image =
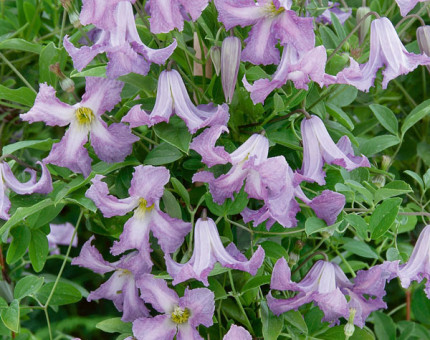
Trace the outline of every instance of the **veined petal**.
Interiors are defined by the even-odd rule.
[[[272,296],[270,291],[266,297],[267,303],[270,309],[274,314],[278,316],[290,310],[297,310],[301,306],[310,302],[313,301],[313,293],[305,294],[299,294],[294,297],[287,299],[277,299]]]
[[[148,165],[149,166],[138,165],[135,169],[131,183],[129,191],[130,196],[144,198],[147,203],[146,206],[148,208],[158,201],[163,196],[164,192],[164,186],[169,182],[170,176],[169,170],[162,166],[156,167]]]
[[[84,46],[77,48],[70,42],[68,34],[64,37],[63,42],[64,47],[72,59],[73,65],[79,72],[83,70],[97,55],[105,52],[108,48],[108,39],[109,33],[101,32],[102,36],[98,39],[98,42],[91,46]]]
[[[149,61],[160,65],[164,64],[167,60],[173,53],[177,46],[177,42],[175,38],[172,43],[168,46],[164,48],[158,49],[153,49],[149,47],[142,43],[142,44],[135,42],[131,43],[134,50],[141,54]]]
[[[207,7],[209,0],[178,0],[185,10],[190,16],[193,21],[196,21],[200,16],[204,9]]]
[[[301,290],[296,283],[291,280],[291,271],[287,263],[286,259],[282,256],[276,263],[273,269],[272,274],[270,286],[271,289],[282,290],[286,290],[297,291]]]
[[[96,205],[102,212],[104,217],[121,216],[126,214],[134,209],[138,204],[138,199],[134,197],[130,197],[125,199],[119,199],[109,194],[109,190],[107,184],[101,180],[105,177],[101,175],[96,175],[92,180],[92,185],[87,191],[85,195],[92,200],[93,200]]]
[[[328,293],[321,294],[315,295],[314,299],[319,308],[324,312],[324,317],[321,321],[325,322],[327,321],[333,324],[339,323],[339,318],[343,317],[348,320],[349,312],[348,303],[344,295],[338,287],[335,290]]]
[[[174,338],[177,331],[176,328],[176,324],[171,321],[169,315],[158,315],[151,318],[139,318],[133,322],[133,334],[137,340],[171,340]]]
[[[141,317],[149,317],[149,312],[145,305],[144,301],[139,297],[139,292],[134,279],[128,279],[124,284],[122,288],[123,300],[123,312],[122,321],[127,322],[132,322],[137,319]]]
[[[36,162],[42,167],[42,173],[39,181],[36,181],[36,174],[34,170],[30,169],[26,169],[25,171],[30,172],[32,175],[30,180],[24,183],[18,181],[14,175],[11,169],[7,163],[3,161],[2,168],[2,172],[4,179],[6,185],[12,190],[18,194],[24,194],[41,193],[46,194],[52,191],[52,179],[50,173],[45,164],[41,162]]]
[[[111,264],[103,259],[102,255],[100,253],[95,247],[91,245],[92,241],[96,238],[93,235],[82,247],[80,255],[72,260],[72,265],[77,265],[81,267],[87,268],[97,273],[102,274],[115,270],[115,267]]]
[[[190,325],[187,323],[182,324],[178,325],[178,332],[176,338],[178,340],[203,340],[198,331]]]
[[[254,0],[215,0],[215,5],[219,13],[218,20],[223,23],[227,30],[239,25],[239,26],[243,27],[255,24],[260,20],[266,17],[267,14],[263,7],[256,4]]]
[[[124,42],[123,44],[109,48],[107,52],[107,56],[109,60],[106,71],[106,74],[109,79],[115,79],[120,76],[125,75],[131,73],[135,73],[143,75],[147,75],[150,68],[150,64],[147,59],[143,56],[136,52],[128,42]]]
[[[191,290],[187,288],[185,290],[184,296],[179,299],[179,305],[180,307],[189,309],[191,313],[188,323],[194,328],[200,325],[204,325],[205,327],[209,327],[213,325],[213,316],[215,308],[214,296],[213,292],[206,288],[197,288]]]
[[[33,106],[30,111],[25,114],[21,114],[20,118],[31,123],[41,121],[50,126],[65,126],[71,123],[74,116],[75,108],[62,102],[57,98],[55,89],[51,86],[44,83],[41,84]]]
[[[109,30],[114,29],[117,24],[115,21],[115,11],[118,3],[124,0],[83,0],[83,4],[79,19],[82,25],[86,25],[93,24],[97,27],[102,29]],[[133,3],[136,0],[125,0]]]
[[[2,164],[0,162],[0,219],[7,220],[10,218],[8,212],[11,206],[11,203],[9,199],[6,194],[6,188],[1,173]]]
[[[223,340],[252,340],[252,336],[250,334],[247,330],[240,326],[237,326],[233,324],[228,332],[223,338]]]
[[[402,16],[406,16],[417,4],[419,2],[423,2],[427,0],[396,0],[397,3],[400,9],[401,14]]]
[[[73,247],[77,247],[78,243],[78,237],[73,237],[75,228],[71,223],[67,222],[64,224],[50,224],[50,232],[47,236],[48,241],[49,245],[49,248],[55,248],[59,245],[69,245],[71,241]],[[73,238],[73,242],[72,239]]]
[[[231,164],[236,164],[244,161],[250,158],[254,158],[254,164],[258,165],[262,163],[267,159],[269,147],[269,142],[267,138],[258,134],[254,134],[238,148],[233,152],[232,152],[230,156],[232,160]]]
[[[324,190],[320,195],[316,197],[308,204],[314,211],[318,218],[322,219],[329,225],[333,225],[336,221],[338,216],[343,209],[345,204],[345,196],[339,193],[328,190]]]
[[[151,15],[149,19],[151,32],[155,34],[162,33],[167,33],[176,28],[180,31],[183,31],[184,20],[181,13],[180,7],[180,3],[176,0],[150,0],[149,4],[149,10]]]

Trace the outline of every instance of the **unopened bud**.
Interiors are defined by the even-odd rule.
[[[364,41],[370,29],[371,20],[371,16],[368,16],[365,20],[360,26],[358,31],[359,37],[359,44],[361,45]],[[367,14],[371,11],[369,7],[361,7],[357,9],[356,17],[357,23]]]
[[[231,103],[233,97],[237,79],[240,64],[241,54],[241,41],[237,37],[231,36],[223,40],[221,51],[221,75],[222,85],[225,97],[227,103]]]
[[[351,337],[354,334],[355,328],[354,324],[347,323],[344,328],[344,333],[346,337],[347,338]]]
[[[382,156],[381,169],[384,171],[388,171],[390,166],[391,166],[391,161],[392,161],[391,157],[387,156],[388,155],[384,155]]]
[[[422,26],[418,28],[416,33],[417,39],[417,40],[421,53],[425,54],[430,57],[430,25],[425,25],[427,26]],[[428,65],[426,66],[429,72],[430,72],[430,66]]]
[[[217,46],[212,46],[210,50],[210,56],[215,69],[216,75],[219,76],[221,68],[221,48]]]
[[[299,255],[293,252],[290,252],[289,254],[289,258],[288,263],[290,266],[294,266],[298,262],[300,257],[299,256]]]
[[[60,85],[63,90],[69,93],[70,93],[74,92],[75,88],[75,86],[74,81],[69,78],[64,78],[66,79],[60,80]]]
[[[374,177],[373,176],[372,183],[375,185],[379,188],[384,187],[385,185],[386,179],[385,181],[385,176],[379,175],[378,175]]]
[[[68,13],[71,24],[76,28],[80,27],[81,25],[79,19],[79,14],[75,7],[74,1],[72,0],[60,0],[64,8]]]

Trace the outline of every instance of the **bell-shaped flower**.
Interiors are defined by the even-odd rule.
[[[77,265],[81,267],[87,268],[99,274],[113,273],[110,278],[97,289],[89,294],[87,298],[88,301],[98,300],[102,298],[112,300],[118,311],[123,312],[122,321],[127,322],[133,321],[140,317],[148,317],[149,313],[144,303],[139,297],[138,288],[135,281],[142,275],[151,271],[151,267],[147,265],[145,261],[142,261],[141,255],[136,251],[123,256],[119,261],[112,263],[105,261],[100,253],[91,243],[94,239],[93,235],[83,246],[80,255],[72,260],[72,265]]]
[[[58,245],[68,245],[71,243],[73,247],[78,247],[78,240],[77,236],[75,237],[74,233],[75,227],[70,223],[68,222],[64,224],[50,224],[50,232],[47,236],[49,247],[51,250],[51,254],[60,254],[59,250]]]
[[[424,25],[426,26],[421,26],[417,29],[416,34],[417,40],[421,53],[430,56],[430,26],[428,25]],[[430,73],[430,65],[425,66]]]
[[[408,52],[400,40],[394,27],[388,18],[382,18],[374,20],[371,24],[370,50],[368,63],[363,64],[359,64],[350,57],[350,66],[341,71],[337,74],[333,83],[351,85],[362,91],[367,92],[374,83],[377,71],[381,68],[385,66],[382,72],[383,76],[382,87],[385,89],[390,81],[401,75],[407,74],[415,69],[418,65],[430,65],[430,57],[425,55],[419,55]]]
[[[313,28],[312,18],[306,18],[298,17],[296,13],[290,9],[291,5],[291,1],[270,0],[260,0],[256,2],[253,0],[215,0],[215,4],[219,13],[218,20],[222,22],[228,30],[236,26],[244,27],[253,25],[248,37],[245,41],[246,46],[242,52],[242,61],[248,61],[254,64],[278,64],[280,60],[280,55],[279,51],[276,47],[279,39],[283,46],[290,44],[299,52],[305,52],[311,50],[315,44],[315,36]]]
[[[11,203],[7,195],[7,190],[9,189],[20,195],[25,195],[35,193],[39,193],[46,194],[52,191],[52,179],[49,171],[42,162],[37,162],[41,167],[41,178],[37,181],[36,170],[26,168],[24,171],[30,175],[30,179],[26,182],[22,183],[15,177],[8,163],[0,161],[0,219],[7,220],[10,218],[9,211]]]
[[[229,119],[228,106],[225,104],[216,106],[211,104],[195,106],[191,101],[184,83],[179,73],[175,70],[165,70],[159,75],[157,94],[155,105],[153,111],[149,114],[140,108],[140,105],[135,105],[121,121],[130,123],[131,128],[143,125],[152,126],[161,122],[168,122],[171,116],[175,114],[181,118],[186,124],[190,133],[195,133],[198,129],[219,124],[226,125]]]
[[[50,126],[63,126],[70,125],[60,142],[54,145],[48,157],[44,159],[44,163],[49,163],[68,168],[73,171],[88,176],[91,171],[91,159],[84,145],[88,142],[88,133],[91,138],[91,144],[97,156],[103,161],[110,163],[121,162],[132,152],[132,144],[140,139],[131,133],[130,128],[121,123],[116,123],[109,126],[102,120],[101,115],[113,109],[115,105],[121,101],[120,94],[123,86],[122,82],[96,77],[86,77],[86,90],[81,102],[74,105],[65,104],[56,97],[54,88],[46,84],[41,84],[33,107],[28,113],[19,115],[22,119],[31,123],[41,121]]]
[[[347,136],[344,136],[335,144],[324,125],[323,121],[318,116],[312,115],[310,119],[304,118],[301,124],[301,129],[303,144],[303,160],[301,172],[296,173],[296,181],[300,182],[303,180],[311,182],[315,182],[321,185],[325,185],[325,173],[323,170],[324,163],[338,165],[343,167],[349,171],[359,167],[371,167],[368,159],[364,156],[359,157],[355,156],[350,141]]]
[[[120,216],[124,215],[134,210],[133,216],[128,220],[124,226],[124,231],[120,236],[120,240],[115,242],[111,249],[112,255],[118,255],[132,249],[136,249],[140,251],[142,257],[150,264],[152,264],[150,257],[151,250],[149,240],[150,230],[158,240],[162,250],[166,253],[173,253],[182,244],[184,237],[188,234],[191,229],[191,224],[172,217],[160,210],[159,202],[164,192],[164,187],[168,182],[170,178],[169,172],[166,168],[140,165],[135,168],[129,191],[130,198],[119,199],[109,194],[109,190],[107,184],[101,180],[105,177],[97,174],[92,181],[92,185],[87,192],[86,196],[94,201],[105,217]]]
[[[184,296],[180,298],[174,290],[169,288],[164,280],[155,278],[151,275],[145,274],[138,280],[137,284],[141,292],[141,298],[147,303],[151,304],[154,309],[161,314],[154,317],[143,317],[134,321],[132,330],[134,337],[138,340],[172,340],[176,337],[179,340],[194,340],[203,339],[199,334],[196,328],[200,325],[210,327],[213,323],[213,317],[215,306],[214,297],[214,293],[207,288],[185,289]]]
[[[171,256],[166,253],[165,256],[167,271],[173,278],[173,285],[177,284],[193,278],[202,282],[207,286],[209,285],[208,280],[208,276],[217,261],[224,267],[245,271],[254,276],[258,269],[262,264],[265,256],[264,250],[260,245],[249,261],[237,248],[234,243],[230,243],[227,248],[224,248],[214,221],[210,218],[201,218],[196,221],[194,237],[194,251],[192,256],[187,263],[178,263],[172,260]]]
[[[231,103],[234,93],[235,87],[237,82],[237,78],[240,64],[241,52],[241,42],[239,38],[232,36],[224,39],[221,50],[221,77],[223,90],[225,98],[227,103]]]
[[[83,46],[77,49],[70,41],[67,35],[64,38],[64,46],[72,59],[75,67],[79,72],[85,67],[100,53],[106,53],[109,60],[106,71],[108,78],[114,79],[118,77],[132,72],[139,74],[146,75],[149,71],[151,63],[164,64],[173,52],[177,45],[176,41],[167,47],[158,50],[150,48],[142,42],[137,31],[132,5],[130,1],[120,1],[115,7],[114,17],[113,20],[109,20],[111,28],[108,30],[102,29],[97,36],[97,39],[92,46]]]
[[[167,1],[163,0],[148,0],[145,7],[150,16],[149,20],[150,24],[150,31],[155,34],[162,33],[167,33],[176,28],[180,31],[182,31],[184,26],[184,20],[189,20],[196,21],[200,16],[204,9],[207,7],[209,0],[195,0],[191,1],[187,0],[171,0]]]
[[[402,16],[406,16],[417,4],[419,2],[424,2],[428,0],[396,0],[397,3],[400,9],[400,12]]]
[[[223,340],[252,340],[252,336],[250,334],[247,330],[240,326],[232,325],[229,330],[227,334],[223,337]]]
[[[324,46],[319,46],[305,52],[301,53],[291,45],[287,45],[284,49],[280,63],[271,80],[265,78],[255,81],[253,85],[249,85],[245,75],[242,80],[245,87],[251,94],[251,98],[254,104],[263,103],[267,96],[276,88],[281,88],[289,79],[293,82],[295,87],[299,89],[308,89],[308,84],[311,80],[316,82],[322,87],[326,78],[325,67],[327,58]]]

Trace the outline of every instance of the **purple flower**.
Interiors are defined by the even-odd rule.
[[[149,114],[140,108],[140,105],[135,105],[121,121],[130,123],[131,128],[143,125],[152,126],[161,122],[168,122],[170,118],[174,113],[184,120],[190,132],[195,133],[198,129],[219,124],[226,125],[229,118],[228,108],[226,104],[216,106],[211,104],[195,106],[192,102],[188,94],[184,83],[179,73],[175,70],[164,70],[160,75],[158,82],[157,96],[153,111]]]
[[[142,260],[141,255],[137,252],[130,253],[122,257],[119,261],[112,263],[105,261],[100,253],[91,243],[94,239],[93,235],[83,246],[80,255],[72,260],[72,264],[87,268],[97,273],[102,274],[114,271],[111,277],[96,290],[90,293],[87,299],[88,301],[97,300],[102,298],[112,300],[119,312],[123,312],[122,321],[127,322],[133,321],[140,317],[145,317],[149,315],[148,311],[143,301],[139,298],[136,280],[142,275],[150,272],[151,268]]]
[[[7,220],[11,217],[8,213],[11,206],[11,203],[7,195],[7,189],[10,189],[20,195],[25,195],[35,193],[39,193],[46,194],[52,191],[52,179],[49,171],[42,162],[36,162],[41,166],[42,170],[40,179],[37,182],[36,171],[32,169],[25,169],[24,172],[30,173],[30,179],[26,182],[22,183],[15,177],[8,163],[4,162],[0,162],[0,219]]]
[[[218,19],[224,24],[227,30],[239,25],[242,27],[253,25],[248,37],[245,41],[246,45],[242,53],[242,61],[248,61],[254,64],[278,64],[280,59],[280,54],[276,46],[279,38],[281,45],[286,45],[291,44],[298,52],[305,52],[313,48],[315,43],[315,38],[313,27],[312,18],[304,18],[298,17],[296,13],[290,9],[291,1],[267,0],[261,0],[256,3],[254,0],[214,0],[219,13]]]
[[[149,240],[150,230],[157,239],[162,249],[166,253],[173,253],[182,243],[184,238],[189,232],[191,228],[191,224],[178,219],[173,218],[159,209],[159,202],[164,192],[164,187],[168,182],[170,178],[169,172],[166,168],[140,165],[135,168],[129,191],[130,197],[123,199],[119,199],[109,194],[109,191],[106,183],[101,181],[104,177],[100,175],[96,175],[92,181],[92,185],[87,192],[86,196],[94,201],[96,205],[102,212],[105,217],[120,216],[124,215],[134,210],[134,215],[128,220],[124,226],[124,231],[120,236],[120,240],[115,242],[111,249],[112,255],[118,255],[132,249],[138,249],[149,265],[152,264],[150,257],[151,250]]]
[[[149,12],[150,16],[149,20],[150,22],[150,31],[155,34],[162,33],[167,33],[176,28],[180,31],[182,31],[184,26],[184,20],[189,20],[189,16],[194,21],[196,21],[208,4],[209,0],[164,0],[148,0],[145,9]]]
[[[75,227],[70,223],[68,222],[64,224],[50,224],[50,232],[47,236],[49,247],[51,250],[51,254],[58,254],[60,253],[58,245],[68,245],[72,242],[73,247],[78,247],[78,238],[74,237],[74,233]]]
[[[280,63],[271,80],[267,79],[259,79],[252,85],[248,84],[245,75],[242,80],[246,89],[251,93],[251,98],[255,104],[259,103],[263,103],[267,96],[276,88],[281,88],[289,79],[293,82],[295,87],[301,89],[308,89],[308,83],[312,80],[323,86],[326,77],[325,68],[327,56],[324,46],[319,46],[305,52],[301,53],[291,45],[287,45],[284,49]]]
[[[66,167],[75,172],[82,173],[87,177],[91,171],[91,159],[85,146],[90,132],[91,143],[97,156],[103,161],[111,163],[120,162],[132,152],[132,144],[140,139],[131,134],[130,128],[123,124],[113,124],[109,126],[102,120],[101,115],[112,110],[121,99],[120,94],[124,83],[117,81],[94,77],[86,77],[86,90],[81,102],[74,105],[65,104],[56,97],[54,88],[42,83],[34,105],[28,113],[19,115],[22,119],[31,123],[41,121],[50,126],[70,126],[59,143],[55,144],[44,162]]]
[[[227,248],[224,248],[214,221],[210,218],[201,218],[197,220],[195,227],[194,246],[193,255],[187,263],[178,263],[172,260],[169,254],[165,254],[166,265],[168,273],[173,277],[173,285],[177,284],[193,278],[202,282],[207,286],[209,285],[208,281],[208,277],[216,262],[219,262],[222,266],[248,272],[252,275],[255,275],[258,269],[262,264],[265,254],[263,249],[260,245],[249,261],[244,255],[239,252],[234,243],[230,243]]]
[[[213,323],[213,315],[215,307],[214,294],[209,289],[203,288],[199,288],[190,290],[186,288],[184,296],[180,298],[175,291],[169,288],[164,280],[155,278],[151,275],[145,274],[138,280],[137,284],[141,291],[141,297],[146,303],[150,303],[155,310],[162,314],[152,317],[143,317],[138,319],[133,322],[133,333],[137,340],[172,340],[176,337],[177,340],[196,340],[203,339],[199,334],[196,328],[200,325],[210,327]]]
[[[230,328],[230,329],[226,335],[224,336],[223,340],[252,340],[252,337],[249,332],[242,327],[240,326],[232,325]]]
[[[367,92],[374,82],[377,72],[381,67],[386,66],[382,72],[383,76],[382,86],[385,89],[390,81],[401,75],[406,74],[412,71],[419,65],[430,65],[430,57],[407,52],[407,51],[400,40],[394,27],[388,18],[381,18],[373,21],[371,25],[370,50],[369,60],[366,64],[359,64],[350,57],[350,66],[337,74],[336,79],[333,83],[352,85],[362,91]]]
[[[97,39],[91,47],[87,46],[76,48],[70,41],[68,36],[64,36],[64,47],[72,58],[75,67],[79,72],[90,63],[98,54],[106,52],[109,61],[107,65],[106,73],[108,77],[113,79],[131,72],[144,75],[148,73],[151,63],[164,64],[173,52],[177,45],[176,41],[167,47],[159,50],[151,49],[142,42],[137,31],[131,1],[120,1],[115,7],[111,3],[115,0],[109,0],[111,5],[107,5],[105,12],[107,12],[114,16],[114,20],[109,20],[111,28],[107,30],[101,30]],[[116,11],[112,14],[112,8]]]
[[[355,156],[350,142],[347,136],[343,136],[336,145],[326,130],[322,120],[317,116],[313,115],[311,119],[303,119],[301,126],[301,130],[303,142],[303,162],[301,171],[295,175],[298,182],[303,180],[311,182],[316,182],[321,185],[325,185],[325,172],[322,170],[324,163],[338,165],[343,167],[349,171],[359,167],[370,167],[368,159],[364,156],[359,157]]]
[[[352,10],[350,8],[346,11],[344,11],[339,8],[340,4],[329,1],[328,4],[330,7],[326,10],[319,16],[316,19],[317,22],[321,22],[327,24],[332,24],[331,15],[332,12],[338,19],[342,26],[351,15],[352,14]]]
[[[419,2],[424,2],[428,0],[396,0],[397,3],[400,9],[400,11],[402,16],[406,16],[417,4]]]
[[[234,93],[240,64],[241,50],[241,40],[234,36],[225,38],[222,44],[221,55],[221,73],[222,85],[224,93],[225,98],[227,103],[231,103]]]

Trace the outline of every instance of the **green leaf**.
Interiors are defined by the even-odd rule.
[[[122,319],[118,317],[119,318],[111,318],[100,322],[96,324],[96,328],[97,328],[107,333],[132,333],[132,325],[130,322],[126,323],[120,320]]]
[[[50,301],[50,305],[55,306],[65,305],[75,303],[79,301],[82,297],[80,291],[72,285],[64,282],[59,281],[57,285],[54,293]],[[43,305],[46,303],[51,292],[54,286],[54,281],[46,284],[38,291],[37,296]]]
[[[170,216],[178,219],[182,219],[182,213],[178,201],[175,197],[169,190],[165,189],[164,192],[162,199],[164,204],[165,209],[168,215],[170,215]]]
[[[422,323],[428,326],[430,326],[430,301],[427,297],[423,289],[424,288],[422,288],[414,290],[411,301],[411,305],[413,313],[416,319]]]
[[[190,204],[190,197],[188,192],[181,182],[177,179],[175,177],[171,177],[170,181],[171,181],[173,187],[176,193],[183,199],[187,206],[191,205]]]
[[[285,110],[285,106],[284,102],[282,98],[279,94],[275,92],[274,97],[273,95],[274,105],[274,111],[279,113]]]
[[[362,257],[369,258],[377,259],[379,257],[378,256],[374,249],[372,248],[367,244],[361,241],[355,240],[349,240],[348,242],[343,245],[344,249],[354,254]]]
[[[399,251],[395,248],[389,248],[386,253],[386,257],[388,261],[392,261],[401,260],[401,257]]]
[[[426,190],[429,189],[430,189],[430,167],[426,172],[423,177],[424,182],[424,186]]]
[[[341,40],[344,40],[346,37],[346,33],[343,26],[340,22],[337,16],[332,12],[330,12],[331,20],[337,35]]]
[[[161,143],[161,144],[154,148],[147,156],[143,164],[152,165],[162,165],[172,163],[179,159],[183,157],[183,154],[175,147],[169,144],[165,143]]]
[[[208,192],[205,197],[205,201],[206,205],[212,213],[218,216],[236,215],[243,211],[243,210],[247,205],[249,200],[248,199],[247,194],[244,190],[243,187],[240,192],[234,195],[234,200],[226,199],[222,205],[219,205],[213,201],[212,195]]]
[[[323,334],[318,335],[318,339],[329,340],[345,340],[344,327],[343,325],[341,326],[337,326],[329,328],[329,330]],[[371,331],[365,328],[361,329],[359,327],[355,327],[355,329],[354,334],[348,339],[351,340],[375,340],[375,338]]]
[[[360,216],[355,214],[350,214],[345,216],[345,220],[352,226],[354,227],[360,237],[364,239],[367,239],[368,235],[368,229],[369,229],[368,225],[364,219]]]
[[[49,139],[41,140],[34,140],[22,141],[7,145],[3,147],[2,152],[3,155],[10,154],[14,153],[14,152],[19,150],[28,148],[45,151],[48,151],[52,149],[52,146],[55,141],[50,138]]]
[[[56,82],[57,82],[58,78],[54,73],[50,71],[50,66],[60,61],[60,54],[61,50],[56,47],[53,42],[51,42],[43,48],[40,54],[39,61],[39,83],[43,83],[47,82],[50,85],[55,86]]]
[[[81,72],[76,71],[78,70],[73,70],[70,74],[71,79],[72,78],[77,77],[86,77],[88,76],[101,77],[105,78],[106,76],[106,65],[102,65],[104,66],[97,66],[90,68],[88,68]]]
[[[370,109],[372,110],[376,117],[383,127],[396,136],[398,132],[398,122],[396,117],[394,113],[388,108],[384,106],[376,104],[372,104],[371,106],[370,104]]]
[[[29,107],[33,106],[34,101],[36,97],[36,95],[33,91],[26,87],[22,87],[17,89],[11,89],[2,85],[0,85],[0,99],[22,104]]]
[[[13,300],[10,305],[9,308],[1,310],[1,318],[5,326],[15,333],[19,332],[20,317],[20,313],[19,304],[18,300]]]
[[[260,244],[261,246],[265,251],[265,256],[268,257],[275,259],[279,259],[279,258],[283,257],[287,259],[289,258],[288,254],[285,248],[279,244],[273,241],[265,241]]]
[[[403,137],[407,131],[414,125],[423,118],[430,113],[430,99],[425,101],[419,105],[413,110],[410,113],[406,118],[401,128],[401,133]]]
[[[257,276],[253,277],[247,281],[241,290],[242,293],[249,290],[259,287],[266,284],[270,284],[271,276],[269,275],[264,275],[260,276]]]
[[[281,333],[283,326],[283,320],[282,316],[277,318],[271,311],[268,307],[266,302],[262,301],[260,305],[261,309],[261,314],[262,330],[263,338],[266,340],[277,340],[280,333]]]
[[[41,51],[43,47],[41,44],[35,43],[30,42],[22,39],[15,38],[13,39],[8,39],[0,42],[0,51],[1,49],[12,50],[16,50],[34,53],[38,55]]]
[[[404,173],[405,173],[414,179],[419,185],[423,190],[425,186],[423,180],[419,175],[412,171],[408,170],[404,171]]]
[[[32,230],[31,235],[31,240],[29,246],[29,255],[32,266],[35,272],[40,272],[43,268],[46,261],[49,250],[49,247],[47,237],[41,230],[37,229],[38,230]]]
[[[386,200],[381,204],[377,206],[371,217],[369,225],[370,225],[371,235],[371,239],[377,239],[385,234],[391,226],[395,220],[397,216],[402,199],[400,198],[391,198]]]
[[[375,332],[378,340],[396,340],[396,326],[392,319],[387,315],[381,312],[377,311],[373,313],[373,320],[375,327]]]
[[[380,152],[392,146],[396,145],[400,143],[400,139],[398,137],[390,135],[383,135],[381,136],[377,136],[365,141],[365,142],[360,145],[360,152],[367,156],[371,156]]]
[[[11,234],[13,238],[9,246],[6,257],[6,262],[10,265],[21,259],[26,252],[30,243],[31,237],[31,233],[29,229],[24,225],[18,227],[11,230]]]
[[[286,320],[299,330],[304,334],[308,334],[308,328],[305,321],[304,320],[302,314],[298,311],[291,310],[283,314],[285,320]]]
[[[332,104],[328,103],[326,106],[327,112],[333,117],[340,123],[344,126],[350,130],[354,130],[354,125],[353,123],[347,114],[340,108]]]
[[[161,139],[182,151],[187,154],[189,150],[189,145],[191,141],[192,136],[189,132],[187,127],[184,121],[178,117],[175,116],[170,119],[169,123],[164,122],[156,125],[153,128],[157,136]]]
[[[36,229],[51,222],[54,218],[58,216],[59,214],[63,209],[65,204],[60,203],[62,204],[52,205],[51,205],[42,209],[28,217],[27,220],[28,226],[32,229]]]
[[[389,183],[382,188],[378,189],[375,194],[375,203],[388,198],[405,194],[413,191],[409,185],[405,182],[403,181],[397,180]]]
[[[37,277],[33,275],[29,275],[19,280],[15,287],[14,292],[14,298],[18,300],[22,299],[24,297],[29,296],[33,294],[39,290],[42,286],[44,281],[44,277]]]
[[[311,218],[307,218],[305,224],[305,231],[307,235],[308,236],[317,232],[321,231],[327,227],[326,223],[322,220],[316,217],[309,217]]]

